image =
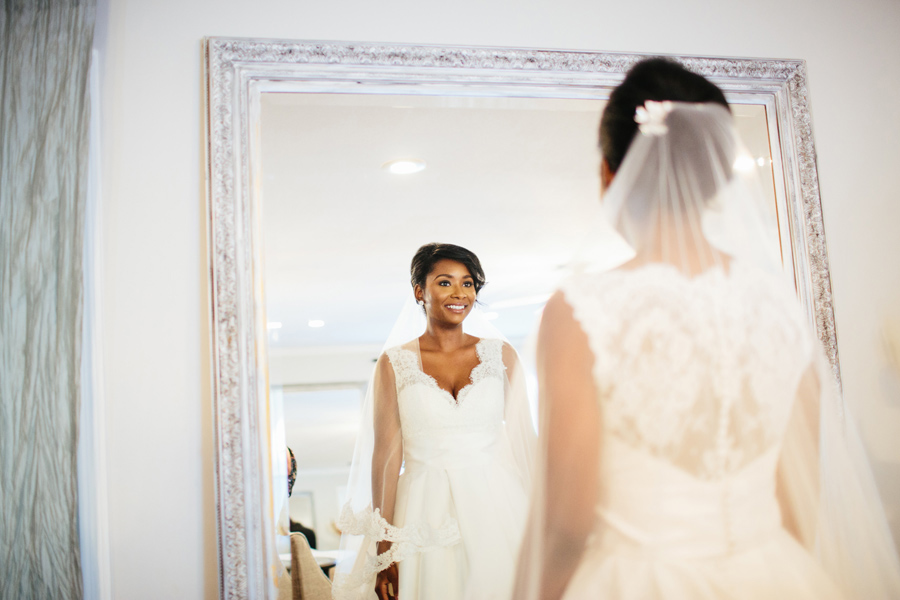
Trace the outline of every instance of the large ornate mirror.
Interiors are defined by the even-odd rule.
[[[314,529],[323,553],[336,547],[337,534],[332,527],[352,447],[359,400],[374,359],[409,289],[407,270],[411,255],[422,242],[449,241],[474,249],[486,267],[489,283],[480,296],[486,310],[514,344],[525,337],[576,242],[594,220],[598,202],[596,127],[607,94],[640,55],[510,49],[420,47],[211,38],[206,43],[209,202],[221,597],[264,598],[274,594],[272,566],[277,562],[276,525],[286,515]],[[803,61],[675,57],[725,89],[750,154],[741,158],[741,168],[758,169],[771,191],[771,218],[778,221],[783,261],[840,377]],[[386,164],[398,158],[418,158],[427,168],[415,174],[392,174]],[[298,479],[287,505],[285,445],[297,454]]]

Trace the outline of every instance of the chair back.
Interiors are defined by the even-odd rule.
[[[331,581],[325,576],[312,553],[306,537],[301,533],[295,532],[290,534],[291,548],[291,575],[293,591],[293,600],[331,600]]]

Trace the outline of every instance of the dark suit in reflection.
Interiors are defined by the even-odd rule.
[[[290,522],[290,531],[303,533],[312,549],[317,549],[316,538],[315,531],[292,519],[291,519]]]

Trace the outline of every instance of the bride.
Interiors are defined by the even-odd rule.
[[[526,513],[530,455],[535,436],[524,390],[524,374],[513,349],[473,308],[485,278],[479,259],[469,250],[449,244],[427,244],[417,251],[410,270],[415,302],[407,305],[375,367],[364,410],[364,426],[358,441],[348,489],[349,498],[339,521],[345,558],[338,564],[333,594],[336,599],[374,599],[435,600],[508,598]]]
[[[611,96],[600,125],[604,213],[635,252],[628,262],[605,272],[595,267],[603,261],[586,249],[545,309],[538,338],[541,446],[529,524],[520,558],[514,598],[719,599],[900,598],[900,567],[866,459],[820,348],[783,272],[777,251],[777,226],[752,178],[732,167],[742,151],[727,102],[717,86],[663,58],[637,64]]]

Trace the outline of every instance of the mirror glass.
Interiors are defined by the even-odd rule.
[[[521,348],[578,242],[592,229],[608,238],[610,262],[626,251],[610,230],[600,231],[597,129],[604,100],[588,99],[373,93],[303,93],[280,91],[260,94],[258,126],[262,228],[275,515],[286,506],[292,520],[314,530],[319,555],[337,550],[340,536],[334,525],[342,504],[367,380],[393,323],[411,291],[408,271],[413,252],[425,242],[450,242],[467,247],[480,257],[489,281],[479,296],[483,309],[514,345]],[[770,194],[773,219],[782,219],[776,200],[784,190],[771,148],[768,105],[733,104],[733,112],[749,154],[739,158],[738,168],[759,170]],[[285,445],[294,450],[298,471],[291,498],[287,501]],[[411,159],[424,170],[398,175],[388,168],[397,159]]]

